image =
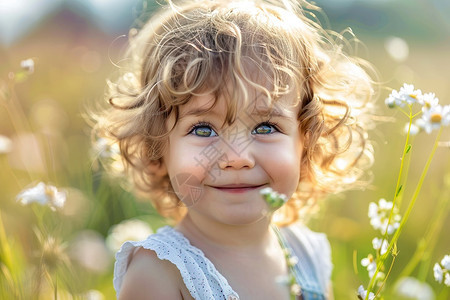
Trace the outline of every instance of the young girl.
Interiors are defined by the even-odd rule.
[[[327,194],[340,191],[357,182],[363,167],[371,162],[371,148],[366,135],[364,114],[368,109],[372,96],[371,81],[358,60],[345,56],[322,29],[304,16],[302,8],[293,1],[257,1],[198,0],[179,3],[169,0],[168,5],[156,13],[139,32],[131,37],[126,73],[115,83],[111,83],[108,95],[110,108],[97,116],[96,132],[120,145],[120,150],[137,191],[149,198],[161,214],[176,221],[174,227],[163,227],[143,241],[125,243],[116,256],[114,283],[118,299],[290,299],[330,299],[332,295],[330,286],[331,264],[329,244],[324,234],[314,233],[302,224],[307,207],[313,207],[317,199]]]

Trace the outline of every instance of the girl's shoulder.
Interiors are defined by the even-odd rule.
[[[185,293],[189,294],[182,282],[179,271],[175,265],[173,265],[168,258],[160,253],[166,248],[162,245],[166,243],[174,243],[178,240],[172,235],[169,228],[162,228],[156,234],[150,235],[147,239],[140,241],[129,241],[124,243],[121,248],[116,254],[116,260],[114,270],[114,286],[118,298],[133,299],[145,299],[152,295],[155,297],[168,297],[171,299],[181,298],[180,295]],[[170,251],[166,251],[168,255]]]
[[[158,283],[163,276],[171,277],[171,270],[175,270],[178,277],[171,280],[174,281],[181,281],[180,288],[181,292],[186,291],[188,295],[184,298],[192,297],[198,299],[218,298],[215,296],[221,293],[235,294],[224,277],[217,271],[212,262],[207,259],[201,250],[191,245],[188,239],[179,232],[168,226],[159,229],[156,233],[151,235],[146,239],[142,241],[132,241],[124,243],[119,251],[116,255],[116,260],[114,270],[114,285],[117,295],[120,295],[121,291],[129,272],[135,263],[137,268],[144,270],[141,266],[147,264],[154,264],[156,272],[164,272],[161,277],[155,279],[150,275],[145,280]],[[157,276],[158,273],[152,271]],[[136,264],[135,259],[139,260]]]
[[[129,270],[132,261],[145,261],[145,263],[149,263],[153,260],[157,260],[157,253],[153,252],[156,245],[157,247],[159,243],[155,243],[155,239],[160,240],[170,239],[170,236],[163,232],[167,230],[161,231],[161,229],[158,233],[150,235],[147,239],[140,241],[128,241],[123,244],[120,249],[115,256],[116,259],[114,267],[114,278],[113,282],[117,295],[119,295],[121,290],[125,275]],[[146,250],[146,256],[143,256],[140,249],[152,250],[152,252]]]
[[[173,299],[190,299],[189,292],[184,285],[177,268],[169,262],[165,260],[160,260],[155,252],[141,247],[136,249],[133,254],[127,267],[126,273],[122,278],[122,282],[116,296],[120,299],[133,299],[137,300],[142,299]]]

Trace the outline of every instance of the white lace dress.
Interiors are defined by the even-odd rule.
[[[181,233],[170,227],[166,226],[159,229],[156,233],[149,236],[146,240],[133,242],[125,242],[117,253],[114,271],[114,287],[118,297],[129,262],[136,250],[140,247],[154,251],[160,260],[168,260],[177,267],[187,288],[194,299],[227,299],[239,299],[238,295],[201,250],[191,245],[188,239],[184,237]],[[312,232],[305,225],[296,224],[280,229],[284,241],[299,261],[294,270],[295,276],[302,289],[303,300],[314,299],[326,299],[326,293],[332,270],[330,247],[327,239],[324,234]]]

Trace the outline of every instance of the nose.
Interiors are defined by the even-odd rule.
[[[224,151],[222,156],[218,163],[220,169],[224,170],[229,169],[236,169],[236,170],[245,168],[249,169],[255,167],[255,161],[254,157],[252,153],[252,145],[253,141],[248,137],[245,141],[241,140],[232,142],[228,141],[223,141],[223,149]]]

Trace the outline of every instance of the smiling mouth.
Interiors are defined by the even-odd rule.
[[[233,185],[215,186],[210,186],[221,191],[233,193],[242,193],[247,191],[251,191],[259,188],[264,186],[265,184],[258,185],[240,184],[231,184]]]

